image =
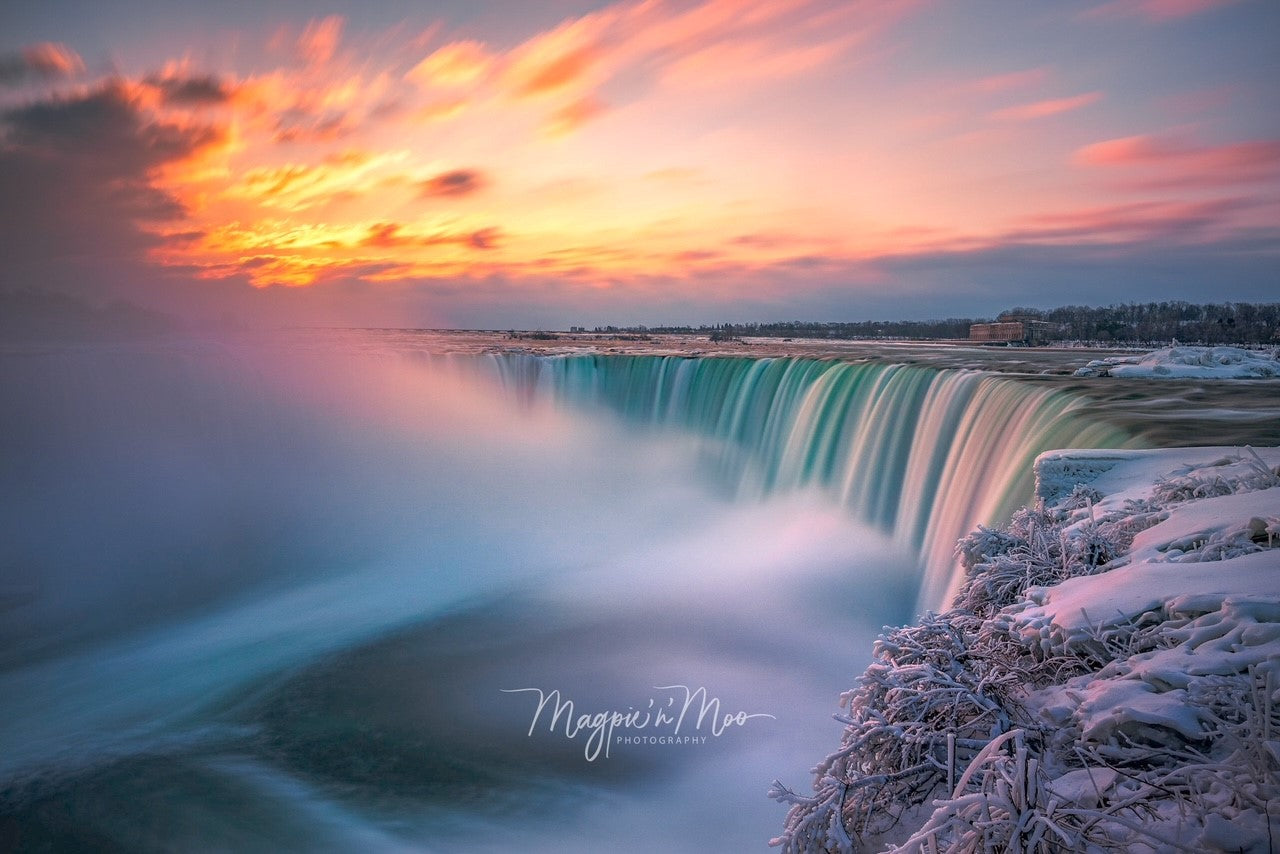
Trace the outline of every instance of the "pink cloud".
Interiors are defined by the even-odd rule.
[[[1088,145],[1078,150],[1075,155],[1076,162],[1088,165],[1109,165],[1158,162],[1185,153],[1188,149],[1168,138],[1146,135],[1138,135],[1104,141]]]
[[[1078,165],[1125,170],[1138,173],[1140,179],[1134,186],[1149,188],[1185,186],[1211,186],[1263,180],[1280,175],[1280,140],[1257,140],[1214,146],[1196,145],[1174,136],[1138,135],[1099,142],[1083,147],[1076,152],[1073,159]]]
[[[1073,111],[1095,103],[1103,97],[1101,92],[1091,92],[1064,98],[1044,100],[1001,109],[991,114],[994,118],[1006,121],[1029,121]]]
[[[342,35],[345,20],[340,16],[335,15],[309,22],[303,33],[299,38],[296,45],[299,55],[310,65],[321,65],[332,59]]]

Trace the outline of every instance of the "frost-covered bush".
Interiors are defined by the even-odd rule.
[[[1152,502],[1162,505],[1169,505],[1191,500],[1260,490],[1280,486],[1280,472],[1268,466],[1252,448],[1245,448],[1246,454],[1236,454],[1224,457],[1206,466],[1189,467],[1182,472],[1158,480],[1152,494]]]
[[[1126,549],[1136,532],[1118,527],[1114,521],[1095,525],[1090,521],[1067,528],[1064,524],[1073,518],[1073,511],[1093,508],[1087,492],[1075,490],[1062,504],[1050,510],[1043,508],[1025,508],[1016,512],[1005,530],[995,531],[982,527],[959,542],[956,553],[967,575],[953,604],[954,609],[986,617],[1019,600],[1028,587],[1053,585],[1069,577],[1096,572]]]
[[[918,625],[889,630],[876,642],[872,662],[855,689],[841,696],[841,706],[849,709],[840,749],[814,769],[819,779],[814,796],[802,796],[775,781],[770,797],[792,806],[783,835],[773,841],[787,851],[854,850],[856,840],[879,837],[898,824],[903,808],[922,803],[993,739],[1010,728],[1011,720],[1002,695],[1016,675],[993,665],[976,647],[972,632],[979,622],[969,613],[928,614]]]

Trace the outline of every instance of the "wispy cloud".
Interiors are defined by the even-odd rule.
[[[406,74],[406,78],[423,87],[456,87],[474,83],[483,78],[493,65],[493,58],[481,43],[474,41],[460,41],[448,44],[436,50],[416,65]]]
[[[341,16],[336,15],[310,21],[296,42],[296,48],[300,57],[310,65],[322,65],[332,60],[341,39],[345,23]]]
[[[1004,121],[1031,121],[1077,110],[1093,104],[1102,99],[1102,92],[1090,92],[1074,96],[1044,100],[1008,107],[996,111],[991,115],[996,119]]]
[[[607,107],[600,101],[589,96],[577,100],[555,111],[544,126],[543,130],[546,135],[553,137],[565,136],[577,130],[583,125],[607,111]]]
[[[1179,136],[1167,135],[1140,135],[1102,141],[1078,149],[1073,158],[1078,165],[1120,170],[1134,187],[1151,189],[1201,186],[1210,187],[1256,182],[1280,176],[1280,140],[1256,140],[1218,145],[1199,145]]]

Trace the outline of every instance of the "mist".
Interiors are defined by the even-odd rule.
[[[0,551],[0,804],[38,842],[106,838],[143,851],[174,843],[152,824],[129,819],[139,807],[158,817],[198,808],[204,819],[183,824],[184,844],[266,849],[304,837],[323,847],[419,848],[458,833],[496,850],[517,835],[533,848],[589,850],[602,822],[632,827],[638,838],[667,839],[673,848],[706,846],[706,819],[687,810],[691,790],[715,785],[736,848],[762,848],[781,811],[763,796],[773,776],[804,774],[803,762],[836,734],[801,725],[836,711],[836,696],[863,661],[878,626],[907,618],[919,582],[913,559],[816,492],[746,500],[717,477],[704,440],[629,426],[616,417],[511,394],[480,358],[408,355],[350,335],[331,342],[189,339],[8,348],[0,362],[5,450],[0,489],[8,508]],[[530,737],[531,701],[502,689],[558,690],[584,712],[640,707],[672,685],[702,687],[726,709],[771,716],[682,752],[655,745],[612,745],[609,758],[587,761],[583,741],[543,726]],[[199,787],[216,785],[230,794],[210,804]],[[85,818],[71,827],[56,817],[72,806]],[[262,812],[242,836],[249,803]],[[515,782],[493,773],[500,765],[517,769]],[[547,814],[558,823],[527,834]]]

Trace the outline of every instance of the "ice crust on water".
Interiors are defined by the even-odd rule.
[[[1147,451],[1054,451],[1036,462],[1038,507],[1022,510],[1004,530],[981,529],[963,540],[958,549],[968,574],[951,610],[882,636],[873,665],[842,701],[848,708],[841,748],[818,765],[812,796],[775,784],[772,796],[793,806],[777,843],[787,850],[1263,852],[1280,839],[1280,448],[1179,448]]]
[[[1087,377],[1106,376],[1132,378],[1160,378],[1251,379],[1280,377],[1280,350],[1259,351],[1227,346],[1209,347],[1174,346],[1138,355],[1110,357],[1091,361],[1075,372],[1076,376]]]

